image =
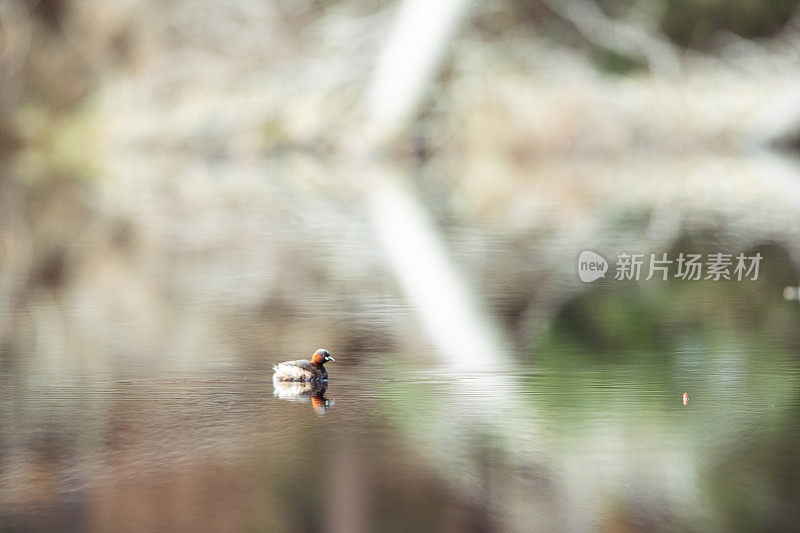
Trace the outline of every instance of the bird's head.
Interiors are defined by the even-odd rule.
[[[314,354],[311,360],[313,364],[319,365],[323,365],[328,362],[335,361],[335,359],[331,356],[330,352],[324,349],[318,349]]]

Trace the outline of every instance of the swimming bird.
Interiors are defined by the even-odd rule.
[[[336,361],[326,349],[318,349],[313,355],[311,360],[298,360],[283,362],[273,366],[274,373],[273,377],[273,381],[313,381],[327,380],[328,375],[324,366],[325,362]]]

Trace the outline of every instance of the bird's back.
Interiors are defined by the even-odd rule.
[[[274,374],[273,379],[279,381],[310,381],[320,379],[325,379],[328,373],[318,368],[308,360],[295,360],[280,363],[273,366]]]

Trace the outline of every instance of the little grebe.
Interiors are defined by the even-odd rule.
[[[307,360],[299,360],[283,362],[273,366],[275,373],[273,377],[273,381],[314,381],[327,380],[328,375],[324,365],[327,362],[335,360],[327,350],[319,349],[313,355],[311,361]]]

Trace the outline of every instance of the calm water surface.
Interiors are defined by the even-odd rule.
[[[4,522],[8,528],[123,530],[326,530],[335,531],[484,530],[683,529],[744,528],[767,522],[788,529],[797,513],[798,363],[777,347],[762,353],[685,351],[654,359],[645,353],[615,357],[576,353],[519,365],[510,372],[463,374],[423,360],[401,366],[402,353],[337,354],[327,391],[275,390],[266,367],[226,373],[208,372],[190,376],[107,379],[89,374],[70,380],[33,380],[7,369],[3,375],[1,492]]]

